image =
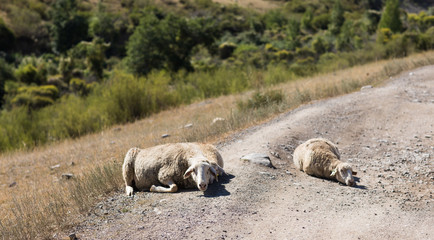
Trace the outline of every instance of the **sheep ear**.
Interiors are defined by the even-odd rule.
[[[192,172],[194,171],[194,166],[190,166],[186,171],[184,174],[184,179],[186,179],[190,177]]]
[[[357,175],[357,172],[353,171],[352,170],[352,175]]]
[[[217,165],[217,167],[221,174],[225,174],[226,176],[226,172],[222,169],[224,168],[221,168],[221,167]]]
[[[214,176],[216,181],[218,182],[218,175],[215,169],[211,166],[209,167],[211,168],[209,168],[211,172]]]

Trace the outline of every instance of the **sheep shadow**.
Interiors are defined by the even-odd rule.
[[[226,190],[225,185],[226,184],[230,182],[235,176],[231,174],[226,173],[219,177],[219,181],[209,185],[207,191],[204,192],[203,197],[210,198],[225,196],[231,195],[230,194],[230,192]]]
[[[357,184],[360,182],[360,178],[356,177],[353,176],[355,183],[356,183],[355,186],[352,187],[355,188],[365,190],[367,189],[366,186]],[[345,186],[346,186],[346,184],[339,182],[336,180],[325,179],[327,180],[337,182],[340,184],[338,185]]]
[[[356,184],[357,185],[353,187],[355,188],[365,190],[367,189],[367,187],[363,185],[359,185],[358,183],[360,182],[360,178],[358,177],[353,177]]]

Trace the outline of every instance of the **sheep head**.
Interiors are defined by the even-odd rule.
[[[195,182],[196,182],[198,189],[202,191],[206,191],[208,186],[208,184],[212,183],[215,179],[217,179],[218,174],[216,170],[207,162],[201,161],[203,162],[198,162],[193,164],[188,168],[184,174],[184,179],[186,179],[190,177],[192,177]]]
[[[353,186],[355,185],[355,181],[354,180],[353,175],[356,175],[358,173],[353,171],[351,166],[347,163],[341,163],[337,165],[337,166],[332,172],[330,176],[332,176],[336,177],[336,180],[347,185],[348,186]]]

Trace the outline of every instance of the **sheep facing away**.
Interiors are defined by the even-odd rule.
[[[214,146],[209,144],[191,143],[170,143],[144,149],[132,148],[128,151],[124,160],[123,169],[123,176],[126,186],[126,194],[129,196],[133,195],[134,189],[143,190],[148,189],[153,192],[176,192],[178,187],[187,188],[194,188],[195,186],[202,191],[206,191],[209,184],[213,183],[215,179],[218,182],[218,176],[224,173],[223,166],[224,165],[222,157]]]
[[[296,167],[300,170],[305,172],[306,174],[318,177],[336,180],[349,186],[354,186],[355,182],[353,176],[358,173],[353,171],[351,165],[345,162],[340,161],[340,154],[337,147],[330,141],[326,139],[316,138],[318,139],[311,139],[300,145],[294,150],[293,160]]]

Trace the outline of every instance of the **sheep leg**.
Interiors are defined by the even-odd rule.
[[[124,171],[124,179],[126,187],[126,195],[128,196],[132,196],[134,191],[133,187],[134,173],[133,171]]]
[[[135,175],[134,170],[134,158],[137,153],[137,149],[134,148],[129,150],[125,158],[124,163],[122,168],[123,176],[124,181],[126,186],[126,195],[128,196],[132,196],[134,191],[133,187],[134,175]]]
[[[177,192],[178,188],[176,184],[171,180],[169,180],[165,182],[162,183],[169,186],[167,189],[167,187],[159,186],[152,185],[150,189],[151,192],[155,192],[172,193]]]

